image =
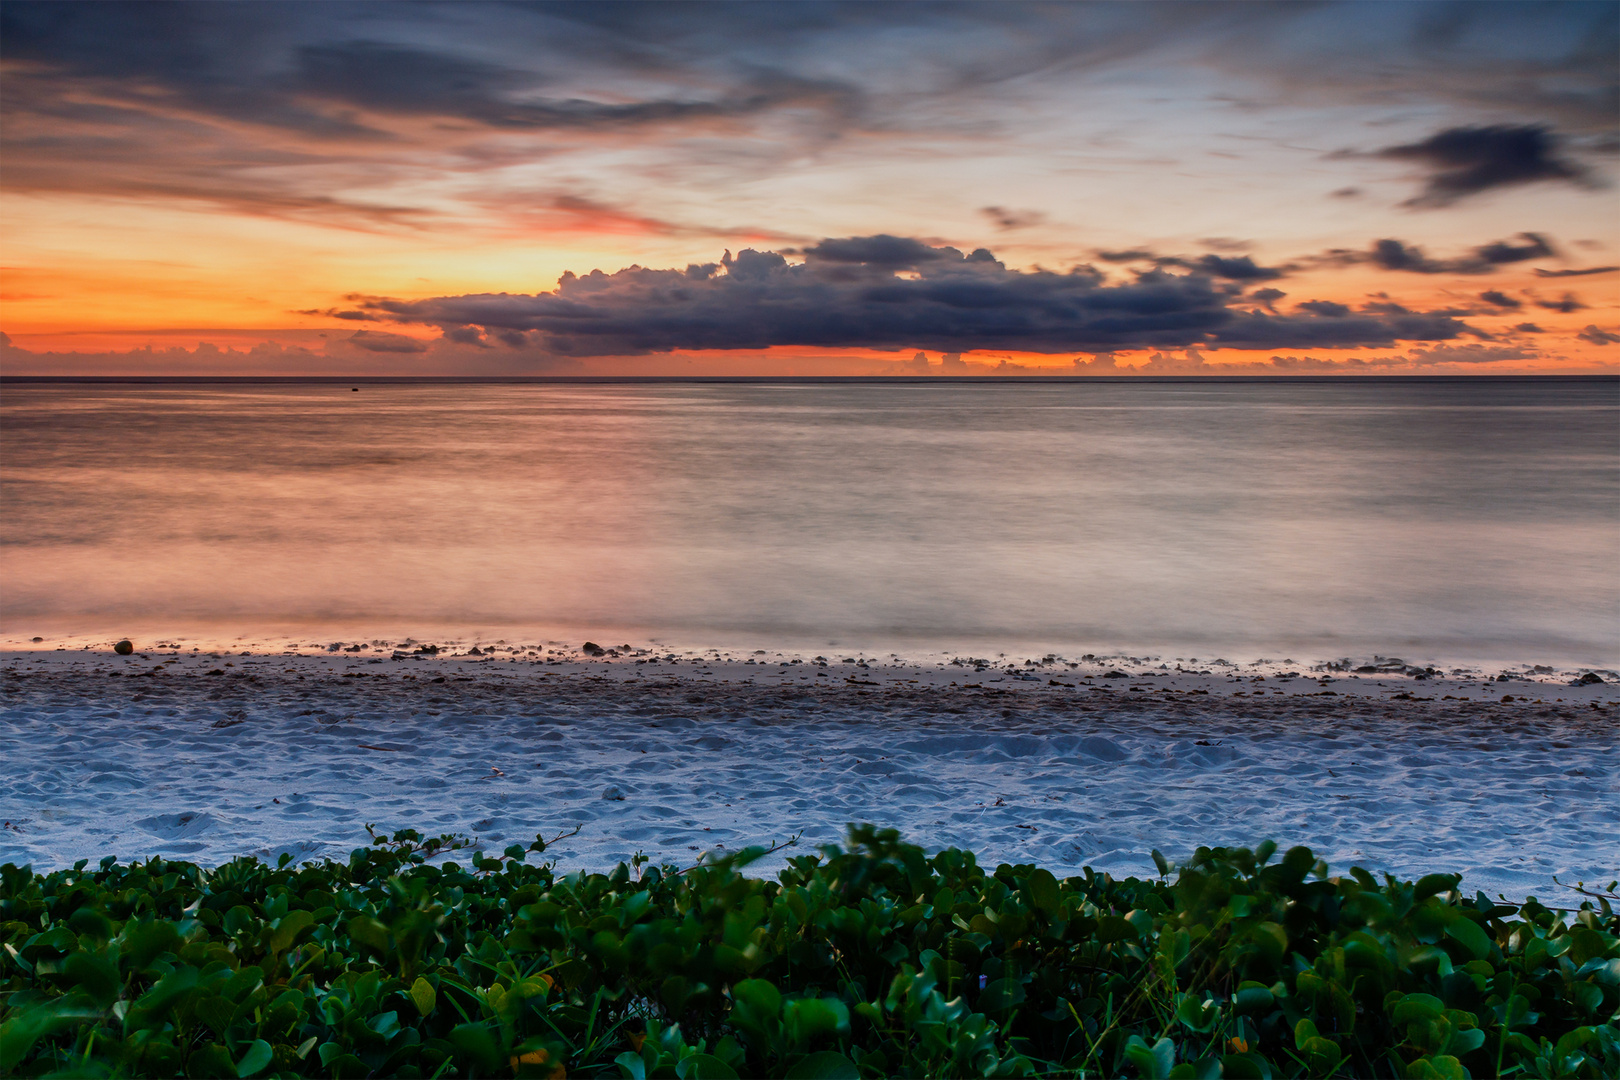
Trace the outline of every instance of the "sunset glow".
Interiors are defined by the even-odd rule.
[[[790,6],[182,5],[177,7],[8,3],[4,15],[3,323],[7,374],[920,374],[919,350],[939,373],[1168,371],[1613,372],[1620,347],[1620,229],[1613,186],[1615,11],[1612,5],[1350,5]],[[805,306],[847,329],[834,340],[802,319],[742,336],[716,324],[758,321],[736,289],[704,308],[711,348],[678,298],[637,331],[560,342],[555,327],[456,322],[442,311],[477,295],[544,296],[565,276],[723,264],[706,284],[724,290],[724,253],[779,252],[791,271],[832,239],[900,237],[924,251],[987,252],[999,277],[954,278],[950,297],[905,285],[929,267],[841,255],[824,264],[861,278],[842,306],[888,289],[909,311],[865,340],[853,312]],[[1201,297],[1151,300],[1130,328],[1100,336],[1078,311],[1108,308],[1148,282]],[[1031,338],[1038,272],[1089,276]],[[954,348],[934,305],[987,315]],[[1265,340],[1229,329],[1259,312]],[[591,318],[627,319],[617,295]]]

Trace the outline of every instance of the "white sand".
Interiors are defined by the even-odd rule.
[[[1154,846],[1174,861],[1199,844],[1307,843],[1339,871],[1353,864],[1403,875],[1460,870],[1465,888],[1553,902],[1571,895],[1551,880],[1605,882],[1620,876],[1620,756],[1615,736],[1620,684],[1569,686],[1573,671],[1526,673],[1510,682],[1381,674],[1277,677],[1288,664],[1206,669],[1204,675],[1123,660],[1004,668],[799,663],[602,661],[486,658],[202,654],[150,649],[132,656],[46,650],[0,654],[5,689],[0,701],[0,860],[53,868],[81,859],[162,855],[211,864],[242,854],[341,857],[367,839],[362,825],[474,834],[491,850],[581,825],[581,833],[548,852],[564,868],[605,868],[641,850],[658,862],[691,863],[703,853],[784,839],[802,830],[804,846],[837,840],[850,820],[890,825],[927,848],[970,847],[985,865],[1003,861],[1148,874]]]

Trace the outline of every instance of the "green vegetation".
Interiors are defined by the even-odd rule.
[[[545,841],[461,865],[441,860],[463,842],[402,831],[339,862],[273,867],[245,858],[212,870],[165,860],[43,874],[0,867],[0,977],[5,981],[0,1073],[9,1076],[595,1076],[645,1078],[1079,1075],[1164,1077],[1433,1076],[1620,1076],[1620,924],[1605,894],[1571,912],[1464,898],[1453,875],[1378,881],[1360,868],[1333,879],[1307,848],[1202,849],[1171,878],[1120,881],[1090,872],[1063,880],[1031,865],[980,869],[970,853],[950,849],[930,858],[889,831],[857,827],[845,847],[793,858],[775,882],[739,873],[759,850],[681,871],[636,860],[606,875],[568,874],[526,861]]]

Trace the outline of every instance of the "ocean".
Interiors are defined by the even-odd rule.
[[[0,390],[0,639],[93,641],[127,635],[308,644],[383,636],[584,640],[706,647],[1029,655],[1127,654],[1316,660],[1397,655],[1408,662],[1620,665],[1620,380],[1468,377],[1263,380],[450,382],[7,382]]]

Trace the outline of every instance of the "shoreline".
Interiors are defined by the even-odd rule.
[[[1614,736],[1620,684],[1568,685],[1567,672],[1495,679],[1324,671],[1130,664],[1119,658],[995,666],[877,664],[870,660],[673,662],[652,654],[547,659],[412,653],[235,654],[148,650],[129,656],[52,649],[0,654],[0,725],[12,776],[0,783],[0,860],[51,868],[85,858],[166,856],[211,863],[242,855],[340,858],[367,841],[363,825],[473,834],[494,850],[582,825],[581,833],[546,853],[566,869],[604,869],[637,853],[678,864],[803,832],[802,848],[838,840],[850,820],[889,826],[930,850],[957,845],[997,861],[1151,875],[1153,847],[1175,862],[1199,844],[1307,843],[1338,870],[1463,872],[1465,889],[1551,899],[1565,883],[1620,877],[1609,836],[1620,830],[1620,752]],[[792,850],[755,866],[770,872]]]

